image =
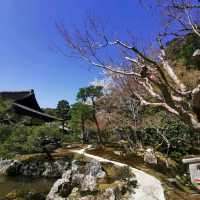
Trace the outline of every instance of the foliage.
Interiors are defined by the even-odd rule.
[[[2,124],[0,127],[0,142],[3,143],[11,134],[13,129],[12,126],[10,126]]]
[[[57,116],[58,112],[57,114],[57,109],[55,108],[43,108],[43,111],[48,114],[53,116]]]
[[[194,34],[191,34],[191,33],[181,38],[177,38],[173,40],[167,44],[167,54],[171,60],[178,62],[180,62],[189,69],[191,68],[195,68],[200,69],[200,61],[199,59],[192,56],[195,50],[200,48],[200,42],[199,37]]]
[[[97,99],[99,99],[103,94],[103,87],[101,86],[88,86],[90,87],[80,88],[80,89],[77,95],[77,100],[81,100],[83,102],[87,102],[85,101],[91,100],[93,110],[92,111],[93,120],[94,120],[97,130],[97,143],[102,143],[102,140],[100,127],[99,122],[97,118],[97,110],[96,103]]]
[[[89,105],[81,102],[76,102],[78,103],[73,104],[71,110],[70,115],[71,113],[71,119],[69,122],[69,126],[72,130],[73,134],[72,134],[75,140],[79,139],[79,141],[82,140],[82,142],[87,143],[91,138],[91,136],[88,136],[92,134],[92,130],[91,125],[94,121],[93,116],[93,111],[92,106]]]
[[[29,153],[36,152],[42,152],[45,144],[43,143],[47,140],[50,142],[57,142],[62,140],[62,136],[63,136],[61,132],[59,131],[58,126],[53,124],[48,124],[50,125],[46,125],[40,126],[32,127],[31,131],[31,135],[28,135],[26,143],[24,146],[25,147],[25,151]]]
[[[144,128],[141,132],[141,136],[144,146],[152,146],[159,149],[157,149],[165,154],[168,153],[170,157],[176,158],[180,158],[182,156],[196,151],[193,147],[197,146],[198,138],[198,134],[194,133],[194,132],[190,127],[183,123],[180,119],[173,117],[165,115],[162,114],[158,116],[162,117],[161,118],[161,123],[157,126],[153,124],[149,127]],[[163,135],[166,138],[168,142],[167,144],[167,142],[163,139]],[[170,146],[168,151],[168,144],[169,142]]]
[[[5,120],[9,120],[13,117],[14,113],[12,111],[12,105],[10,101],[1,101],[0,99],[0,123]]]
[[[4,140],[0,141],[1,142],[0,151],[1,156],[6,157],[12,157],[16,154],[18,154],[25,153],[24,146],[27,140],[27,135],[31,134],[28,128],[21,125],[15,125],[11,126],[9,125],[6,127],[1,127],[0,129],[0,133],[1,135],[5,135],[5,132],[8,132],[7,138],[4,138]]]
[[[8,125],[0,126],[0,134],[1,138],[0,143],[0,156],[3,157],[13,157],[17,154],[24,154],[38,152],[42,152],[43,144],[42,146],[42,142],[47,136],[49,139],[56,140],[62,140],[62,135],[59,130],[57,125],[53,125],[31,126],[25,126],[21,124],[16,124],[14,125]]]
[[[1,101],[0,99],[0,114],[3,114],[9,110],[11,106],[11,102],[7,101]]]
[[[81,101],[85,102],[89,99],[87,98],[91,98],[92,102],[93,101],[97,98],[101,97],[103,94],[102,89],[103,91],[103,87],[101,86],[88,86],[90,87],[80,88],[80,89],[77,95],[77,100],[83,100]]]
[[[0,117],[1,121],[0,126],[0,157],[13,157],[17,154],[24,154],[38,152],[42,152],[44,145],[44,140],[48,140],[50,143],[54,143],[65,140],[59,129],[59,124],[56,123],[46,124],[37,119],[24,116],[18,116],[12,108],[12,102],[8,101],[0,101]],[[55,113],[55,109],[49,109],[52,111]]]
[[[58,117],[59,117],[65,121],[69,120],[70,119],[69,110],[70,112],[70,107],[69,102],[65,100],[62,100],[58,102],[57,109],[57,113]]]
[[[73,131],[79,133],[84,131],[83,128],[83,124],[86,125],[86,121],[91,120],[92,118],[92,110],[91,106],[80,102],[76,102],[78,103],[73,104],[70,112],[71,118],[70,123],[69,121],[70,127]]]

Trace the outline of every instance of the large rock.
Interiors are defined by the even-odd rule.
[[[95,177],[90,174],[88,175],[86,175],[81,183],[81,191],[91,191],[91,192],[95,190],[96,184],[96,177]]]
[[[131,199],[129,195],[133,193],[133,190],[136,186],[136,180],[134,175],[130,174],[122,179],[120,179],[111,184],[109,188],[108,186],[107,189],[100,189],[97,185],[101,184],[101,178],[105,178],[109,175],[103,169],[100,162],[93,160],[85,164],[85,162],[74,160],[76,161],[72,161],[71,168],[63,173],[62,178],[56,181],[48,195],[46,200],[103,200],[101,199],[110,200],[124,200]],[[108,179],[104,179],[104,181],[106,180]],[[123,170],[125,169],[120,169]],[[109,186],[109,182],[108,185]]]
[[[73,160],[71,164],[71,169],[73,173],[77,173],[77,172],[79,168],[78,161],[77,160]]]
[[[62,179],[66,179],[70,181],[72,174],[72,170],[68,169],[70,170],[68,170],[62,174]]]
[[[22,164],[19,171],[21,172],[19,173],[25,176],[29,176],[38,177],[42,175],[42,173],[45,169],[43,162],[37,161],[31,161],[33,162],[22,163]]]
[[[145,151],[144,156],[144,162],[148,163],[149,164],[157,164],[157,158],[153,149],[151,148],[149,148]]]
[[[63,178],[62,179],[58,179],[54,184],[49,193],[47,196],[46,200],[66,200],[66,199],[70,193],[71,193],[73,188],[69,180],[70,179]]]
[[[57,177],[58,176],[60,175],[57,170],[54,166],[54,164],[49,162],[46,162],[44,163],[45,169],[42,174],[44,177],[55,177],[55,173]]]
[[[46,200],[66,200],[67,196],[72,192],[73,187],[71,181],[72,171],[70,170],[68,170],[62,174],[62,178],[57,180],[52,187],[48,195],[47,196]]]
[[[110,188],[106,189],[102,196],[102,199],[109,200],[116,200],[115,195],[115,190],[114,192],[113,188]]]
[[[72,177],[72,185],[75,186],[80,186],[83,181],[84,177],[84,174],[82,174],[76,173],[78,174],[73,174]]]
[[[6,169],[5,174],[9,176],[15,176],[20,174],[20,168],[22,165],[23,164],[19,161],[15,160],[12,160],[14,161],[10,163],[10,164]]]
[[[6,172],[7,170],[14,161],[15,160],[6,160],[8,159],[5,160],[1,159],[0,162],[0,174],[6,174]]]
[[[51,162],[46,162],[44,163],[45,169],[42,174],[42,176],[47,177],[61,177],[64,172],[68,169],[69,163],[65,161],[61,160],[53,162],[49,163]]]
[[[101,163],[96,160],[92,160],[92,161],[86,164],[85,169],[85,174],[88,175],[95,176],[97,178],[102,178],[106,177],[106,175],[105,171],[103,171],[101,164]]]
[[[38,177],[42,176],[47,177],[61,177],[64,172],[69,168],[69,162],[64,160],[58,160],[53,162],[47,161],[46,162],[37,160],[26,161],[10,160],[0,160],[0,174],[3,174],[11,176],[21,175],[28,176]]]

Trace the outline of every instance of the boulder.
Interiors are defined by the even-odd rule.
[[[8,159],[5,160],[1,159],[0,162],[0,174],[6,174],[6,172],[9,167],[14,161],[15,160],[6,160]]]
[[[109,188],[107,189],[106,189],[102,196],[102,199],[111,200],[115,200],[116,198],[115,197],[115,193],[113,189],[114,188]]]
[[[72,175],[72,171],[70,170],[68,170],[62,174],[62,179],[66,179],[70,181],[71,175]]]
[[[149,148],[145,151],[144,156],[144,162],[148,163],[149,164],[157,164],[157,158],[153,149],[151,148]]]
[[[49,163],[50,162],[46,162],[44,163],[45,169],[42,174],[44,177],[52,177],[52,174],[54,178],[55,172],[55,168],[54,168],[53,164]],[[56,172],[57,175],[59,173],[57,172]]]
[[[105,178],[106,176],[105,170],[104,172],[101,165],[101,163],[96,160],[92,160],[92,161],[86,164],[85,169],[85,174],[88,175],[95,176],[97,178]]]
[[[15,160],[14,159],[6,169],[5,174],[9,176],[15,176],[20,174],[20,168],[22,164],[20,161]]]
[[[31,161],[33,162],[23,163],[22,164],[19,171],[21,172],[19,173],[25,176],[30,176],[37,177],[41,176],[41,175],[45,168],[44,169],[44,164],[42,162],[36,161]]]
[[[88,175],[87,175],[84,177],[82,182],[81,183],[81,191],[89,191],[91,192],[95,190],[96,184],[96,177],[95,177],[90,174]]]
[[[48,162],[46,162],[44,163],[45,169],[42,174],[42,176],[47,177],[61,177],[64,172],[68,169],[69,163],[65,161],[61,160],[59,160],[52,163]]]
[[[58,170],[62,175],[69,167],[69,162],[67,161],[62,160],[58,160],[54,162],[54,165]]]
[[[69,162],[68,162],[61,160],[56,161],[52,163],[50,162],[45,162],[36,160],[34,161],[27,161],[9,160],[4,160],[0,161],[0,173],[3,174],[11,176],[20,175],[37,177],[41,176],[48,177],[61,177],[63,173],[67,170],[69,166]]]
[[[78,161],[77,160],[73,160],[71,164],[71,169],[73,173],[76,173],[77,172],[79,168]]]
[[[46,200],[103,200],[101,199],[110,200],[124,200],[129,199],[131,193],[132,195],[134,187],[136,187],[137,183],[135,176],[131,174],[127,173],[129,175],[121,179],[119,176],[119,180],[115,181],[114,183],[110,184],[110,187],[104,188],[106,189],[102,188],[96,187],[100,185],[101,178],[105,178],[105,177],[109,176],[103,169],[100,162],[93,160],[90,161],[85,164],[85,162],[74,160],[71,165],[71,169],[67,170],[62,174],[62,178],[56,181],[48,195]],[[125,169],[120,169],[123,171]],[[109,182],[108,185],[109,186]]]
[[[80,183],[82,183],[84,178],[84,174],[82,174],[76,173],[78,174],[73,174],[72,177],[72,185],[74,186],[78,186],[82,184]]]
[[[64,178],[60,179],[58,179],[54,184],[49,193],[47,196],[46,200],[66,200],[67,196],[71,193],[73,188],[69,180]]]

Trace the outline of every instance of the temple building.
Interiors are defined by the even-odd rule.
[[[34,90],[29,90],[31,91],[18,91],[10,92],[12,91],[6,92],[0,92],[0,100],[5,101],[11,101],[14,109],[17,114],[39,119],[45,122],[52,122],[60,119],[45,113],[43,111],[40,107],[36,99],[35,95]]]

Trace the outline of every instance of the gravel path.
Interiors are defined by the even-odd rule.
[[[162,186],[160,181],[154,177],[140,170],[130,167],[131,170],[135,175],[138,182],[138,186],[135,191],[135,192],[130,200],[165,200],[163,187]],[[127,165],[122,163],[106,159],[102,158],[103,157],[96,156],[86,153],[85,154],[85,150],[91,148],[91,145],[89,145],[89,146],[83,149],[79,150],[70,150],[75,153],[82,154],[87,157],[90,158],[95,159],[101,162],[109,162],[114,164],[114,165],[122,167]]]

